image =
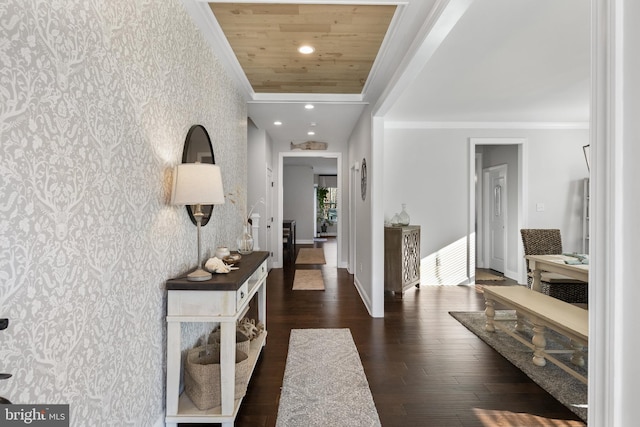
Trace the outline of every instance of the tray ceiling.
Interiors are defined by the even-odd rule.
[[[361,94],[396,10],[396,5],[295,4],[251,3],[221,3],[211,2],[209,5],[249,82],[256,93],[296,93]],[[311,55],[303,55],[296,49],[304,44],[311,45],[316,49]]]

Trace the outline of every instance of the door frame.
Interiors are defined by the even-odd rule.
[[[336,264],[339,268],[342,257],[342,231],[343,223],[342,212],[345,210],[341,208],[343,203],[342,194],[342,153],[338,152],[330,152],[309,150],[303,151],[279,152],[278,169],[278,207],[275,230],[277,238],[281,237],[283,232],[283,224],[282,226],[283,214],[284,193],[283,184],[283,175],[284,157],[291,157],[322,158],[335,158],[337,163],[337,196],[339,203],[337,207],[337,234],[336,238],[337,248],[337,257]],[[283,260],[283,249],[282,244],[276,245],[277,263],[280,266],[284,265]]]
[[[518,180],[517,187],[518,191],[517,202],[517,230],[521,229],[526,222],[527,203],[527,178],[526,167],[528,156],[528,140],[524,138],[503,138],[483,137],[479,138],[471,137],[469,141],[469,158],[468,162],[469,172],[469,182],[468,191],[469,203],[467,239],[467,273],[470,283],[475,282],[476,249],[476,237],[486,239],[484,235],[478,236],[476,230],[476,146],[487,145],[516,145],[518,149]],[[505,276],[514,280],[521,284],[526,283],[523,245],[518,245],[515,251],[516,259],[521,260],[517,265],[517,269],[512,272],[507,268],[505,268]],[[510,254],[505,253],[505,267],[509,265]],[[483,242],[478,241],[478,246],[482,248]]]

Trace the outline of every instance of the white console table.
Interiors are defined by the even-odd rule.
[[[240,268],[227,274],[214,274],[212,279],[202,282],[187,281],[186,276],[167,281],[167,333],[166,426],[176,427],[178,423],[221,423],[223,427],[233,427],[242,399],[234,400],[235,374],[235,352],[236,322],[248,312],[250,302],[257,294],[257,304],[258,320],[265,325],[265,331],[251,342],[249,361],[252,373],[266,338],[266,286],[268,252],[262,251],[243,256],[238,265]],[[181,372],[181,326],[182,322],[212,322],[220,324],[221,338],[220,362],[221,366],[221,406],[206,410],[199,410],[185,393],[180,394]]]

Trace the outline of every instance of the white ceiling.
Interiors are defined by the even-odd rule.
[[[390,110],[386,118],[393,121],[468,122],[587,122],[589,118],[590,30],[590,3],[585,0],[475,0],[415,79]]]
[[[409,0],[396,2],[405,5],[400,7],[361,95],[254,94],[227,44],[212,35],[211,18],[203,19],[198,0],[183,0],[194,21],[200,26],[218,56],[244,90],[249,104],[249,115],[258,127],[267,131],[275,142],[330,141],[346,141],[367,102],[383,112],[386,120],[401,122],[411,121],[432,122],[522,122],[587,123],[589,118],[590,29],[590,5],[588,0],[451,0],[447,2],[432,0]],[[326,0],[333,3],[391,3],[384,0]],[[280,0],[276,3],[306,3],[315,0]],[[311,100],[316,108],[310,111],[302,107]],[[308,137],[307,132],[313,128],[317,135]],[[273,126],[275,120],[283,121],[283,126]]]

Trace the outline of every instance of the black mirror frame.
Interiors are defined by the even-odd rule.
[[[201,125],[197,124],[191,126],[186,136],[183,150],[182,163],[191,163],[189,160],[191,154],[189,150],[195,145],[193,139],[195,133],[201,130],[204,134],[210,153],[210,162],[206,155],[199,159],[203,163],[210,163],[215,164],[215,158],[210,137],[205,127]],[[201,226],[204,226],[208,223],[212,213],[214,205],[202,205],[201,208],[204,214],[202,219]],[[197,225],[196,220],[193,214],[194,209],[191,205],[187,205],[186,208],[189,216],[194,225]]]

